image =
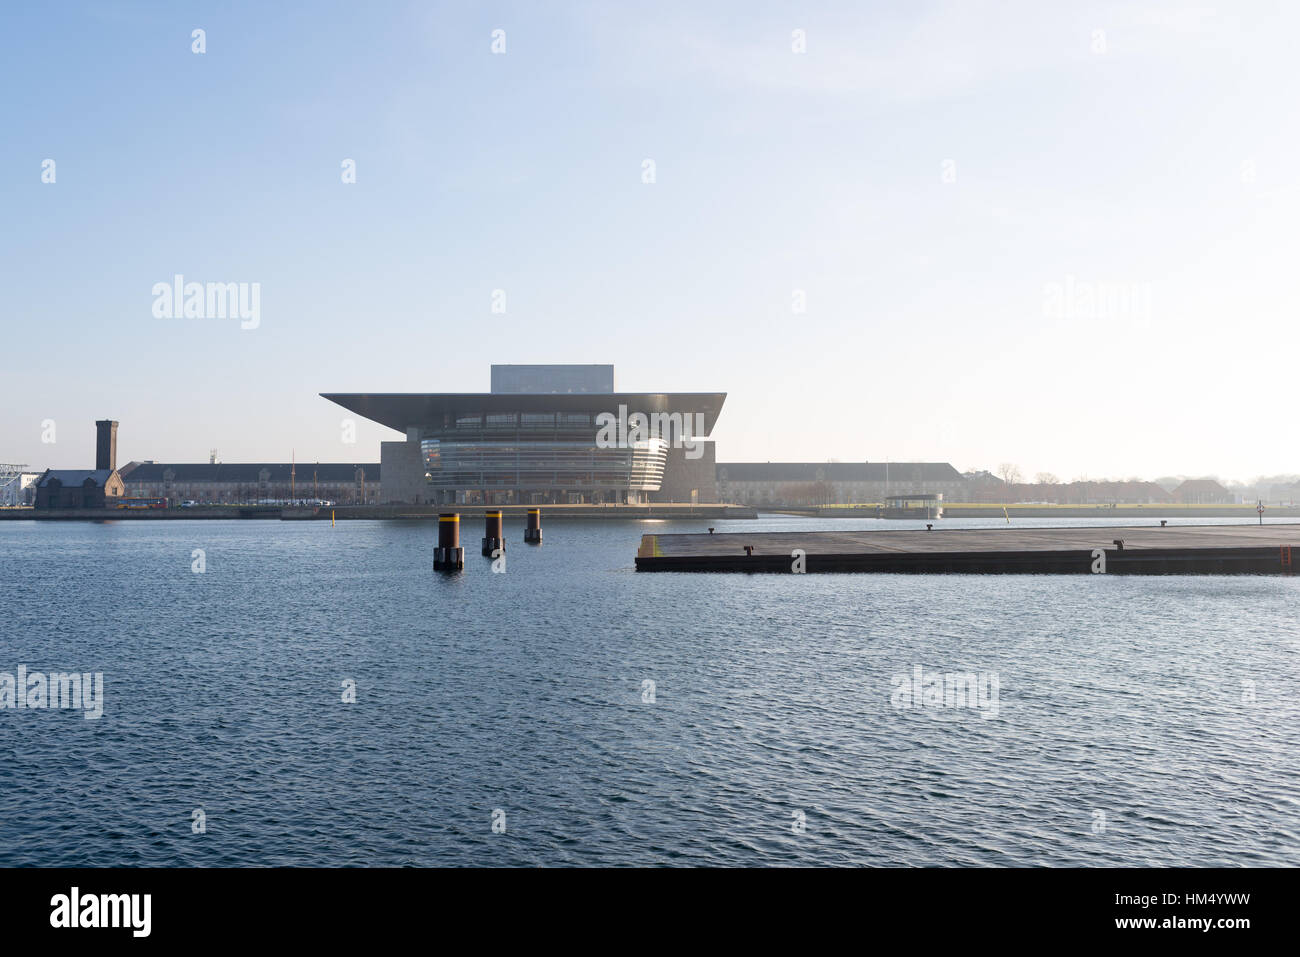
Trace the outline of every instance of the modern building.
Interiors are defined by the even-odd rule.
[[[404,434],[404,440],[382,442],[383,502],[414,504],[499,504],[691,502],[717,502],[714,443],[708,440],[727,394],[615,392],[613,365],[493,365],[490,393],[351,394],[329,393],[322,396],[359,415]]]
[[[124,487],[120,473],[116,469],[116,439],[118,422],[110,420],[96,421],[96,467],[92,470],[46,470],[36,483],[35,506],[40,509],[73,508],[103,508],[124,495]]]
[[[330,463],[163,463],[144,461],[130,463],[120,470],[127,496],[134,498],[167,498],[175,505],[188,500],[201,504],[256,504],[260,502],[329,501],[338,504],[374,504],[381,501],[380,465],[376,463],[356,464]]]
[[[967,481],[950,463],[871,463],[816,462],[812,463],[718,463],[717,468],[717,486],[720,501],[731,504],[756,505],[823,505],[883,502],[891,496],[938,494],[951,501],[963,501]]]
[[[33,506],[35,499],[36,485],[42,476],[40,472],[25,471],[26,466],[0,465],[0,507],[14,507]]]

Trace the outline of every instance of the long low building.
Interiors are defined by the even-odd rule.
[[[719,499],[722,503],[753,505],[823,505],[884,502],[886,498],[920,494],[942,494],[948,501],[963,500],[968,482],[950,463],[848,463],[842,462],[770,463],[718,463],[717,484]]]
[[[186,501],[216,504],[253,504],[264,501],[321,500],[345,504],[376,504],[382,500],[379,463],[352,464],[340,463],[221,463],[175,464],[146,461],[129,463],[120,470],[127,498],[168,498],[174,503]]]

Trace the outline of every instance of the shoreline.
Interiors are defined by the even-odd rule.
[[[0,508],[0,521],[237,520],[286,521],[330,521],[359,520],[436,521],[440,514],[454,512],[465,518],[482,518],[486,511],[501,511],[504,518],[525,518],[528,508],[541,508],[543,521],[562,519],[642,520],[647,519],[756,519],[759,513],[753,507],[725,505],[695,505],[663,503],[646,505],[509,505],[503,506],[469,505],[425,506],[403,505],[359,505],[324,507],[244,506],[201,506],[188,508],[132,509],[99,508],[68,509]]]

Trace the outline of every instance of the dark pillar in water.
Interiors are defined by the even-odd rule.
[[[464,550],[460,545],[460,517],[458,513],[441,513],[439,517],[438,545],[435,550],[433,569],[459,569],[464,567]]]
[[[485,514],[485,533],[482,543],[482,555],[491,557],[494,550],[500,548],[504,553],[505,545],[503,535],[502,512],[498,510],[487,510]]]
[[[529,508],[527,512],[527,522],[524,534],[524,541],[529,543],[540,544],[542,539],[540,520],[540,508]]]

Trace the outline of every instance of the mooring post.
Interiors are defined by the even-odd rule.
[[[440,513],[439,518],[438,544],[435,549],[433,569],[462,569],[464,565],[464,549],[460,545],[460,517],[458,513]]]
[[[502,527],[502,510],[490,510],[485,512],[485,532],[482,541],[482,555],[491,557],[494,551],[499,548],[504,552],[505,546]]]
[[[527,518],[524,536],[524,542],[535,544],[540,544],[542,540],[542,535],[540,521],[540,508],[529,508],[527,514]]]

